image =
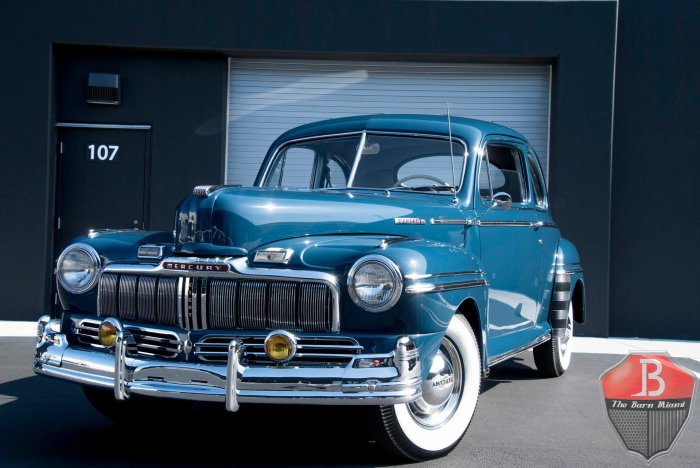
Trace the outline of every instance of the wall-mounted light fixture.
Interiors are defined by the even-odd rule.
[[[88,78],[87,97],[87,102],[91,104],[119,105],[121,100],[120,78],[120,74],[90,73]]]

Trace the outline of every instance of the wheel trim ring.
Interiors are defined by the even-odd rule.
[[[558,338],[559,341],[557,346],[559,361],[567,367],[569,359],[570,361],[571,349],[569,345],[570,340],[573,335],[573,309],[570,303],[569,307],[569,311],[567,315],[567,320],[565,332],[565,336]]]
[[[428,429],[437,429],[448,423],[457,411],[462,394],[463,389],[462,378],[462,360],[457,348],[448,337],[444,337],[438,352],[449,362],[453,369],[454,385],[451,394],[444,402],[439,405],[431,405],[424,401],[422,397],[418,400],[407,405],[408,411],[414,421],[422,427]],[[432,411],[421,411],[422,407]]]

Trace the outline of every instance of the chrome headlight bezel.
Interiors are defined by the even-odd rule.
[[[84,243],[74,243],[63,250],[57,261],[56,268],[56,277],[59,284],[67,291],[74,294],[82,294],[94,288],[98,281],[102,265],[98,252],[91,246]],[[68,254],[75,252],[76,250],[86,255],[93,265],[93,271],[90,280],[82,286],[76,286],[67,281],[63,274],[63,264]]]
[[[387,310],[394,306],[398,301],[402,293],[403,287],[403,279],[399,268],[393,261],[386,257],[381,255],[372,254],[362,257],[355,262],[349,271],[347,281],[348,292],[350,297],[356,305],[370,312],[382,312]],[[356,289],[355,279],[358,272],[361,268],[370,264],[378,265],[386,270],[390,277],[393,289],[388,299],[378,304],[374,304],[366,302],[357,294]]]

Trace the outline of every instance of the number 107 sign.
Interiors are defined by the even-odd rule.
[[[120,145],[98,144],[89,144],[87,148],[87,159],[91,162],[115,162],[120,149]]]

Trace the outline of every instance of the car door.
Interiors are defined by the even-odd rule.
[[[549,209],[545,179],[537,156],[534,150],[528,146],[527,151],[527,166],[531,189],[530,198],[534,208],[537,222],[534,228],[540,260],[539,285],[538,292],[540,307],[539,317],[537,321],[537,325],[547,326],[548,320],[550,299],[552,295],[552,267],[555,262],[555,256],[561,235],[551,216]]]
[[[541,287],[546,278],[541,277],[539,245],[536,234],[539,218],[530,196],[524,142],[499,137],[487,139],[479,166],[477,199],[474,206],[480,221],[478,227],[481,257],[489,284],[489,302],[488,346],[490,358],[499,356],[530,342],[543,333],[538,325],[541,309]],[[511,208],[492,203],[493,195],[506,192],[512,202]]]

